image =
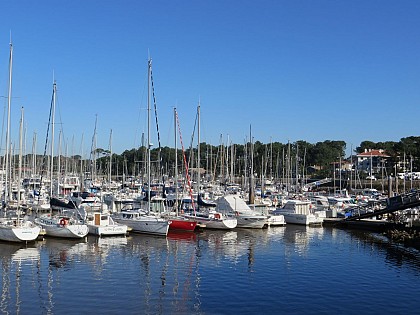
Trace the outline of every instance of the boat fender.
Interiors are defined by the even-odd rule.
[[[67,222],[66,221],[63,217],[62,219],[60,219],[59,223],[61,226],[65,226]]]

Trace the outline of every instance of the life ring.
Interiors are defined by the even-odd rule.
[[[220,219],[221,218],[219,213],[215,213],[214,216],[215,219]]]
[[[61,226],[65,226],[67,223],[67,221],[63,218],[61,219],[60,219],[59,223]]]

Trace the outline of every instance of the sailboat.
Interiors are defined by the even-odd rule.
[[[237,228],[257,228],[261,229],[268,225],[268,216],[258,213],[250,208],[242,198],[238,195],[227,195],[220,198],[216,201],[217,205],[215,209],[221,212],[230,214],[235,216],[237,220]]]
[[[113,219],[118,223],[126,225],[130,228],[132,232],[151,234],[165,236],[167,235],[171,221],[152,214],[150,210],[151,194],[150,188],[151,186],[151,162],[150,149],[151,145],[150,138],[150,94],[151,68],[152,62],[149,57],[148,64],[148,117],[147,121],[148,127],[148,133],[147,138],[148,144],[147,149],[148,153],[147,160],[148,187],[147,194],[147,212],[141,209],[121,211],[113,216]]]
[[[194,204],[194,199],[191,187],[191,183],[188,172],[188,164],[184,156],[186,176],[187,176],[189,189],[190,193],[191,202],[193,207],[193,212],[182,214],[185,218],[196,221],[200,226],[211,229],[232,229],[236,227],[238,222],[236,218],[227,215],[221,212],[212,209],[205,212],[196,211]],[[200,123],[200,104],[197,109],[198,131],[198,157],[200,156],[200,150],[199,152],[200,142]],[[198,174],[197,179],[197,201],[200,201],[200,174]],[[200,170],[200,163],[198,158],[197,165],[197,169]]]
[[[77,207],[76,209],[66,210],[62,210],[57,214],[52,214],[52,210],[48,213],[35,218],[34,222],[40,226],[45,231],[45,235],[54,237],[69,238],[83,238],[89,233],[88,226],[83,221],[79,213]],[[54,121],[56,97],[56,83],[54,80],[53,87],[53,91],[50,114],[52,119],[52,128],[51,151],[50,193],[50,196],[53,196],[53,179],[52,177],[53,173],[54,139]]]
[[[0,218],[0,240],[12,242],[27,242],[36,240],[40,232],[40,228],[31,222],[25,219],[20,217],[20,193],[18,196],[17,210],[12,212],[8,207],[8,202],[10,198],[10,193],[9,185],[11,178],[8,178],[9,174],[10,134],[10,122],[11,100],[12,71],[13,49],[12,42],[10,45],[9,74],[8,106],[6,140],[6,159],[5,157],[6,168],[4,192],[4,206],[3,213],[4,217]],[[19,174],[18,185],[22,184],[21,183],[22,156],[22,137],[23,115],[23,109],[22,111],[20,125],[20,142],[19,165]]]
[[[152,199],[154,204],[157,204],[160,209],[161,216],[171,221],[169,228],[170,231],[178,231],[193,232],[196,228],[197,224],[197,220],[187,218],[179,215],[178,190],[178,158],[177,151],[178,153],[177,144],[178,144],[177,137],[177,115],[176,108],[174,108],[174,123],[175,145],[175,192],[174,205],[173,207],[174,211],[170,211],[169,209],[165,207],[166,196],[165,195],[165,199],[161,198],[153,197]],[[165,194],[165,187],[163,187],[163,194]]]

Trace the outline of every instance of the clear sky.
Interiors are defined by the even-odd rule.
[[[141,133],[147,131],[147,58],[151,56],[162,146],[174,146],[173,107],[177,107],[185,147],[189,146],[199,100],[201,104],[201,140],[214,145],[229,141],[242,144],[248,139],[251,124],[254,139],[265,143],[303,140],[312,143],[328,140],[342,140],[347,142],[348,150],[364,141],[399,141],[402,137],[419,136],[420,91],[420,1],[359,0],[354,1],[320,0],[240,0],[131,1],[117,0],[28,1],[0,0],[0,93],[3,105],[7,104],[9,45],[11,35],[14,49],[12,101],[12,137],[17,144],[20,108],[24,107],[27,152],[31,149],[33,136],[36,132],[38,152],[43,152],[54,77],[58,85],[55,135],[62,129],[65,147],[69,154],[85,154],[90,150],[97,116],[97,147],[108,149],[111,128],[113,152],[120,154],[141,144]],[[153,117],[151,142],[157,145],[156,130]]]

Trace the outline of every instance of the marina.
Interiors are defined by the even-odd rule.
[[[0,55],[3,115],[0,149],[0,314],[211,314],[420,314],[420,303],[416,297],[420,275],[420,136],[416,135],[418,99],[418,3],[410,0],[406,3],[344,2],[247,1],[119,2],[32,3],[0,3],[4,10]],[[405,117],[395,114],[397,108]]]
[[[380,234],[363,231],[313,226],[288,225],[266,229],[204,230],[197,232],[171,232],[165,237],[130,233],[127,237],[99,237],[88,235],[84,240],[70,240],[55,238],[45,238],[27,246],[10,243],[0,243],[1,277],[2,281],[0,309],[3,313],[16,314],[79,314],[83,313],[118,314],[277,314],[281,313],[304,314],[414,314],[420,307],[419,301],[415,298],[420,274],[420,256],[419,251],[390,242]],[[353,302],[362,299],[362,304]]]

